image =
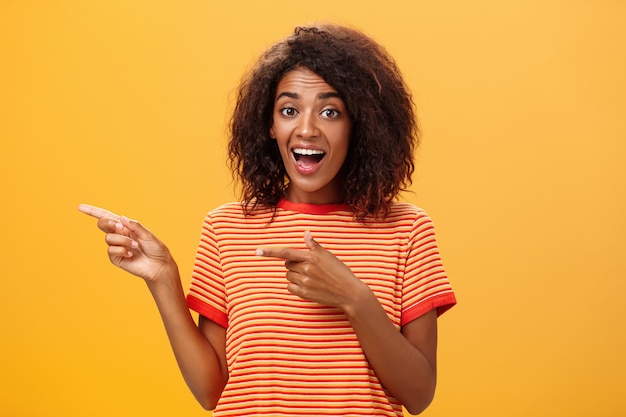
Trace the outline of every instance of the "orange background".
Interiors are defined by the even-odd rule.
[[[2,416],[207,416],[190,395],[177,369],[156,310],[144,283],[110,266],[95,222],[75,210],[80,202],[96,204],[141,220],[167,243],[177,259],[186,287],[204,213],[217,205],[236,198],[225,162],[225,124],[239,77],[262,50],[304,22],[327,20],[358,26],[385,45],[396,58],[414,92],[423,135],[413,192],[404,198],[425,208],[435,220],[441,251],[461,304],[440,318],[439,392],[424,416],[626,416],[625,252],[626,240],[626,3],[615,0],[559,1],[388,1],[318,2],[258,1],[4,1],[0,2],[0,170],[2,181],[0,251],[2,270],[0,384]]]

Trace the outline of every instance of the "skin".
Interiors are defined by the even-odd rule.
[[[257,250],[259,256],[285,259],[287,290],[301,298],[341,309],[347,316],[373,369],[385,388],[413,414],[421,413],[431,402],[435,392],[436,376],[437,324],[435,309],[408,323],[398,332],[370,288],[357,278],[346,265],[316,242],[308,230],[303,237],[307,250],[299,250],[283,247],[264,247]],[[175,356],[187,384],[199,403],[208,410],[215,408],[228,378],[225,350],[226,333],[224,328],[201,316],[196,326],[187,307],[177,266],[168,249],[156,236],[138,222],[94,206],[79,205],[80,211],[98,219],[98,228],[104,232],[111,263],[145,280],[157,305]],[[317,204],[341,203],[341,182],[340,171],[348,151],[351,125],[343,102],[335,90],[316,74],[306,69],[296,69],[286,74],[278,84],[270,136],[277,141],[290,181],[285,197],[290,201]],[[322,150],[325,154],[318,166],[309,171],[297,168],[293,153],[294,148]]]
[[[177,266],[168,249],[156,236],[138,222],[97,207],[81,204],[78,210],[98,219],[97,227],[105,233],[105,240],[108,246],[108,256],[113,264],[143,279],[146,283],[155,301],[161,316],[176,359],[186,382],[198,402],[207,410],[214,409],[228,378],[225,353],[225,329],[207,319],[201,318],[197,327],[187,307]]]
[[[351,123],[345,104],[335,89],[329,85],[317,74],[305,68],[299,68],[286,73],[277,86],[270,137],[276,140],[290,181],[284,197],[288,200],[295,202],[319,204],[342,202],[341,178],[338,174],[346,158],[350,141]],[[324,156],[313,173],[303,172],[297,168],[297,164],[292,151],[299,148],[325,152]]]

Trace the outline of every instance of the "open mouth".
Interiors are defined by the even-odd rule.
[[[292,152],[295,160],[298,165],[303,166],[313,166],[318,164],[325,156],[325,152],[321,150],[313,149],[296,148],[292,150]]]

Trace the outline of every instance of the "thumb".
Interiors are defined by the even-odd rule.
[[[308,249],[313,251],[316,250],[323,249],[321,245],[315,241],[310,231],[306,230],[304,234],[304,237],[305,243]]]

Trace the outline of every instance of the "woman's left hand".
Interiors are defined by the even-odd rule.
[[[304,299],[311,300],[323,305],[337,307],[345,311],[350,305],[354,298],[366,285],[356,277],[348,267],[335,256],[316,242],[309,231],[305,231],[304,238],[308,250],[299,250],[283,247],[265,247],[257,249],[257,255],[285,259],[285,266],[287,270],[286,277],[288,281],[287,289],[292,293]]]

